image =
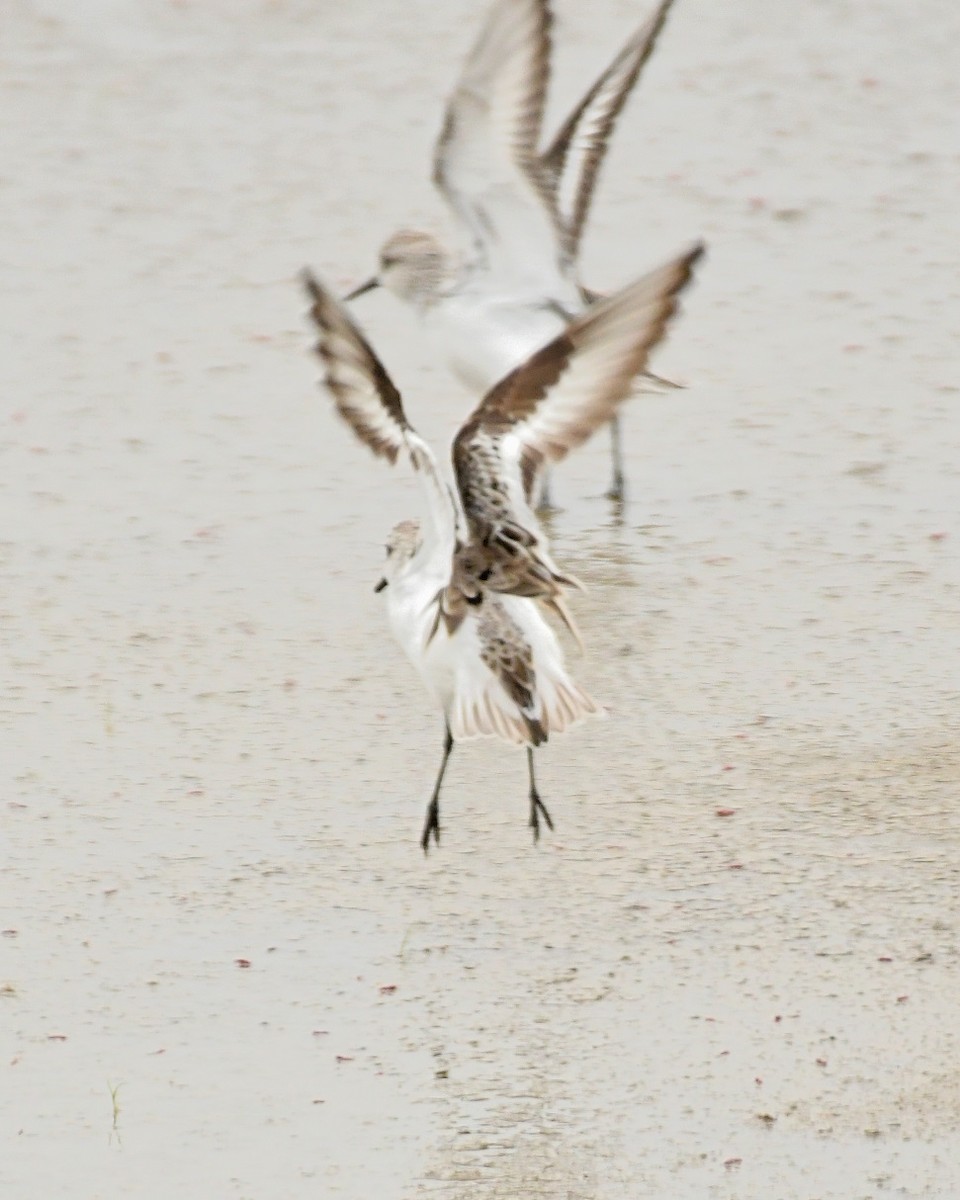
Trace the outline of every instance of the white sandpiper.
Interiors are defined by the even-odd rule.
[[[558,641],[537,603],[551,607],[575,633],[562,593],[577,582],[557,569],[530,502],[544,465],[560,460],[612,417],[677,310],[679,296],[704,248],[699,245],[617,293],[594,304],[553,340],[495,385],[461,427],[451,447],[456,489],[445,483],[431,450],[407,421],[400,395],[379,359],[337,299],[308,273],[304,274],[325,382],[342,417],[373,452],[393,464],[401,453],[408,457],[426,493],[430,517],[427,530],[415,521],[401,521],[387,539],[387,569],[377,591],[389,586],[388,607],[392,630],[442,710],[444,722],[443,756],[420,841],[424,851],[440,837],[439,795],[454,741],[490,735],[527,748],[531,829],[538,840],[541,814],[551,829],[553,824],[536,788],[532,750],[580,719],[599,711],[596,703],[568,676]]]
[[[405,229],[391,236],[381,250],[378,274],[345,296],[348,301],[380,285],[418,309],[452,371],[474,394],[482,393],[557,334],[600,295],[579,283],[576,269],[577,253],[613,127],[666,21],[673,0],[663,0],[648,21],[630,39],[565,120],[547,149],[539,150],[543,112],[549,81],[552,19],[548,0],[496,0],[469,54],[447,106],[434,157],[433,180],[453,214],[467,247],[458,262],[431,233]],[[617,416],[611,422],[613,473],[609,496],[622,500],[625,483]],[[667,381],[648,374],[648,383],[670,387]]]

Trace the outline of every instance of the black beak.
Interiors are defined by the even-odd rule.
[[[374,593],[378,593],[385,589],[388,585],[388,581],[384,576],[377,584],[374,589]]]
[[[381,286],[380,279],[376,276],[374,276],[343,297],[344,302],[350,301],[364,294]]]

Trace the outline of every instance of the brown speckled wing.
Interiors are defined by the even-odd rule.
[[[375,455],[395,464],[399,452],[407,449],[406,434],[413,431],[405,416],[400,395],[377,356],[339,302],[309,271],[303,271],[302,280],[310,301],[309,313],[319,336],[314,348],[323,365],[324,382],[334,398],[338,413]]]
[[[322,363],[324,383],[334,399],[337,411],[361,441],[376,455],[393,464],[401,452],[406,453],[427,494],[432,520],[442,549],[446,548],[452,557],[458,535],[459,511],[448,486],[440,476],[433,453],[408,422],[400,395],[379,359],[339,300],[308,271],[303,271],[302,280],[310,301],[309,313],[317,333],[316,352]]]

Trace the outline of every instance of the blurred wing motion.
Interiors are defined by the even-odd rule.
[[[407,420],[399,393],[377,356],[339,302],[309,271],[303,271],[302,280],[310,301],[310,316],[319,334],[315,349],[324,367],[324,382],[334,398],[338,412],[357,436],[376,455],[394,464],[402,451],[407,454],[427,494],[432,519],[442,551],[452,556],[456,542],[457,509],[454,499],[439,473],[433,453]]]
[[[678,299],[705,247],[699,245],[587,310],[560,335],[492,388],[455,438],[453,454],[457,484],[470,539],[458,557],[458,567],[492,590],[557,602],[564,587],[576,582],[557,571],[529,501],[543,466],[561,460],[614,415],[678,308]]]
[[[435,148],[433,180],[473,243],[474,261],[502,276],[552,280],[559,272],[559,238],[563,235],[538,180],[538,146],[549,74],[551,17],[546,0],[496,0],[465,62],[454,92],[447,103],[442,129]]]
[[[697,246],[613,295],[594,304],[559,335],[491,389],[457,434],[452,453],[460,505],[440,477],[433,454],[406,419],[400,395],[374,352],[335,297],[307,272],[303,277],[318,335],[316,350],[324,366],[324,378],[341,416],[374,453],[392,463],[406,451],[427,492],[438,541],[437,554],[445,554],[453,569],[440,606],[445,616],[456,621],[464,603],[478,603],[485,590],[538,599],[551,606],[577,635],[563,602],[562,591],[578,581],[557,571],[531,506],[532,491],[544,466],[560,461],[614,415],[678,309],[678,300],[705,248]]]
[[[654,48],[674,0],[662,0],[657,10],[627,43],[565,121],[550,146],[540,158],[539,184],[549,190],[552,209],[558,214],[563,230],[564,253],[571,262],[576,259],[598,177],[616,121]]]

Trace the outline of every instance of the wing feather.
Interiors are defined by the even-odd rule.
[[[653,52],[674,0],[662,0],[656,11],[624,46],[563,123],[549,147],[540,157],[539,182],[550,190],[553,208],[563,225],[564,250],[571,261],[576,259],[600,171],[615,124],[643,69]]]
[[[406,418],[400,394],[376,355],[337,301],[307,270],[301,277],[311,303],[309,314],[320,335],[314,349],[324,366],[324,381],[335,400],[338,413],[375,455],[394,465],[400,452],[409,449],[407,435],[413,431]]]
[[[694,267],[705,251],[701,243],[614,294],[593,304],[558,337],[491,389],[471,418],[483,429],[517,439],[518,447],[511,445],[505,459],[523,462],[557,462],[585,441],[601,425],[607,422],[629,393],[633,378],[643,371],[653,348],[663,337],[670,320],[677,311],[679,294],[691,279]]]
[[[323,365],[324,382],[334,399],[337,411],[359,439],[376,455],[394,464],[401,452],[406,453],[426,491],[432,519],[443,551],[452,555],[457,538],[458,509],[448,486],[441,477],[432,451],[407,420],[400,394],[373,350],[336,297],[308,271],[303,271],[302,281],[310,301],[309,313],[318,335],[315,350]]]
[[[494,386],[467,420],[454,440],[453,461],[461,503],[471,537],[463,552],[467,559],[464,569],[475,574],[490,590],[551,599],[575,581],[560,574],[550,557],[546,539],[530,506],[533,485],[544,465],[561,460],[613,417],[678,309],[678,300],[705,248],[699,244],[624,289],[594,304],[560,335]]]
[[[496,0],[467,57],[456,86],[446,106],[441,132],[435,147],[433,180],[472,242],[474,259],[501,276],[561,280],[560,252],[561,226],[553,211],[550,191],[540,186],[538,148],[549,76],[551,15],[548,0]]]

